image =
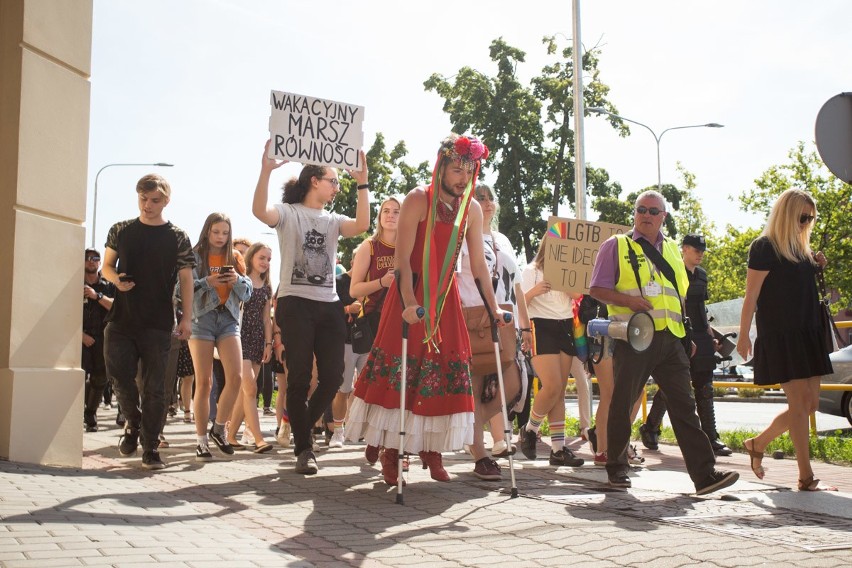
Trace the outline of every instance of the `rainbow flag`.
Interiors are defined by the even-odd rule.
[[[579,306],[582,299],[582,295],[580,298],[572,300],[573,306],[573,331],[574,343],[578,359],[583,362],[586,362],[589,356],[589,352],[586,334],[586,326],[581,321],[579,314]]]
[[[566,238],[567,232],[567,226],[566,222],[560,222],[556,222],[548,229],[547,234],[549,236],[562,239]]]

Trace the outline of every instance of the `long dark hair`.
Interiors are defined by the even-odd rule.
[[[311,186],[311,181],[313,177],[320,178],[324,177],[327,171],[326,167],[312,164],[308,164],[303,167],[299,176],[291,178],[284,184],[283,189],[282,202],[288,204],[294,204],[303,202]]]
[[[227,222],[229,231],[228,239],[224,247],[225,265],[235,266],[235,270],[239,270],[236,265],[233,246],[233,233],[230,219],[226,214],[216,212],[210,214],[205,221],[203,226],[197,243],[193,250],[197,253],[200,258],[200,264],[197,272],[202,277],[206,277],[209,273],[209,257],[210,251],[209,234],[213,224],[221,222]]]

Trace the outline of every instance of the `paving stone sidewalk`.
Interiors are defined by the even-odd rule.
[[[159,472],[143,471],[139,457],[121,458],[116,450],[119,429],[110,423],[115,413],[101,412],[102,431],[85,435],[83,469],[55,468],[0,462],[0,567],[173,565],[179,567],[304,566],[442,566],[489,567],[506,561],[510,566],[574,565],[591,566],[739,566],[769,564],[776,566],[849,566],[852,537],[852,468],[816,463],[817,476],[841,488],[839,493],[806,494],[789,489],[797,479],[794,460],[765,460],[770,470],[764,484],[751,475],[745,454],[719,459],[719,466],[740,470],[742,479],[729,490],[703,498],[696,498],[676,446],[662,446],[660,452],[646,452],[647,467],[633,471],[633,489],[618,492],[608,487],[603,467],[553,468],[545,461],[514,460],[519,498],[510,499],[508,462],[502,459],[504,482],[483,482],[472,476],[472,461],[463,453],[445,454],[445,462],[454,479],[451,483],[437,483],[413,458],[402,505],[395,504],[395,489],[382,484],[378,467],[365,464],[362,444],[319,452],[320,473],[314,477],[295,475],[293,452],[276,446],[273,453],[258,455],[243,451],[230,459],[216,453],[213,463],[195,462],[193,426],[177,419],[166,426],[170,448],[161,451],[169,467]],[[591,464],[591,453],[575,439],[574,448]],[[261,425],[271,433],[275,420],[264,417]],[[538,455],[547,457],[547,446],[541,443]]]

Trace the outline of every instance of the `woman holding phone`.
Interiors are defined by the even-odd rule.
[[[206,427],[209,419],[214,346],[218,351],[225,373],[225,387],[220,394],[216,418],[209,435],[224,454],[231,455],[235,452],[229,442],[224,421],[230,416],[241,385],[242,351],[240,340],[240,315],[241,303],[249,299],[253,289],[251,279],[247,277],[243,258],[233,247],[231,224],[229,217],[222,213],[212,213],[206,219],[197,244],[193,249],[196,265],[193,270],[194,286],[192,331],[189,343],[195,370],[196,386],[194,399],[195,421],[197,437],[196,460],[211,461]]]

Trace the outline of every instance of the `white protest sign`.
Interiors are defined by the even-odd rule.
[[[599,222],[585,221],[551,216],[548,220],[545,240],[544,277],[555,290],[585,294],[589,292],[589,284],[600,246],[612,235],[626,233],[631,227]]]
[[[363,146],[363,129],[364,107],[350,104],[273,90],[270,97],[271,111],[269,126],[271,143],[268,158],[278,159],[360,171],[363,167],[359,152]]]

